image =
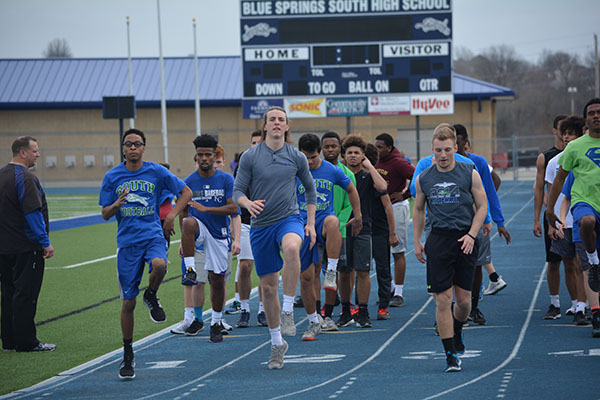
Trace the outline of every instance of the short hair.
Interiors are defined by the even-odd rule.
[[[453,126],[447,123],[440,123],[434,130],[433,135],[432,142],[436,140],[445,141],[443,140],[451,139],[456,145],[456,132]]]
[[[589,105],[596,104],[600,104],[600,98],[596,97],[591,99],[590,99],[583,109],[583,118],[587,118],[587,109]]]
[[[365,157],[370,161],[372,165],[376,165],[378,161],[379,157],[379,153],[377,147],[373,144],[368,142],[365,153]],[[383,140],[381,139],[376,139],[379,140]]]
[[[380,140],[384,142],[384,144],[388,147],[394,147],[394,140],[392,136],[390,134],[386,133],[382,133],[375,137],[376,140]]]
[[[32,141],[36,142],[38,141],[34,138],[30,136],[21,136],[14,140],[11,147],[13,157],[18,155],[19,154],[21,150],[30,148],[30,142]]]
[[[553,121],[553,128],[556,129],[558,128],[558,124],[568,116],[566,115],[560,114],[556,116],[555,117]]]
[[[468,134],[467,130],[465,126],[461,124],[454,124],[453,127],[457,136],[461,136],[463,139],[464,140],[468,140]]]
[[[160,165],[170,170],[170,164],[165,162],[159,162]]]
[[[123,138],[123,143],[125,142],[125,138],[129,135],[131,134],[135,134],[139,135],[142,139],[144,145],[146,145],[146,138],[143,132],[140,130],[133,128],[131,128],[124,133]]]
[[[342,141],[338,133],[333,131],[327,131],[321,138],[321,144],[322,144],[324,139],[333,138],[337,139],[340,145],[341,145]]]
[[[215,158],[221,158],[225,159],[225,151],[223,147],[219,144],[218,144],[216,148],[215,154]]]
[[[342,144],[342,148],[344,152],[345,153],[348,148],[351,147],[355,146],[361,148],[362,152],[365,153],[366,151],[367,144],[361,136],[356,134],[351,134],[347,136],[343,140]]]
[[[288,130],[285,131],[284,136],[284,140],[289,143],[291,143],[291,141],[289,131],[289,118],[288,118],[286,110],[282,107],[278,106],[272,106],[264,113],[263,118],[263,127],[261,133],[261,139],[264,141],[266,137],[266,132],[264,128],[267,122],[267,117],[268,113],[275,110],[281,111],[285,114],[286,120],[287,125],[288,123]]]
[[[263,136],[262,135],[262,131],[260,130],[257,130],[253,131],[251,135],[251,139],[258,136],[259,137]]]
[[[562,120],[560,127],[560,132],[562,136],[569,131],[578,136],[583,136],[584,132],[585,124],[585,119],[575,115],[571,115]]]
[[[321,141],[317,135],[310,133],[308,133],[301,136],[298,143],[298,147],[300,151],[315,152],[320,153],[321,149]]]
[[[194,140],[193,139],[193,143],[196,149],[201,147],[206,148],[211,148],[216,151],[218,143],[218,141],[214,136],[207,134],[201,134],[203,135],[196,136]]]

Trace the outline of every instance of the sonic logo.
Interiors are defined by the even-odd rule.
[[[314,99],[316,100],[306,101],[308,102],[291,103],[289,106],[290,111],[300,112],[317,115],[322,115],[321,106],[323,99]]]

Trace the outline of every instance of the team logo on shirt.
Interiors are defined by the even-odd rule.
[[[148,199],[134,193],[128,193],[126,197],[126,199],[128,203],[137,202],[143,204],[144,206],[148,206]]]
[[[142,180],[132,180],[123,183],[117,187],[116,191],[119,196],[127,189],[130,191],[126,197],[127,204],[134,203],[139,203],[140,206],[125,206],[120,208],[120,213],[121,217],[155,215],[155,206],[150,204],[152,196],[146,197],[140,194],[146,193],[153,194],[155,190],[155,184]]]
[[[596,148],[591,148],[586,152],[586,156],[591,160],[599,167],[600,167],[600,148],[598,147],[594,147]]]
[[[431,192],[429,198],[432,204],[455,204],[459,203],[460,199],[460,189],[455,183],[449,182],[442,182],[436,184],[432,187]]]

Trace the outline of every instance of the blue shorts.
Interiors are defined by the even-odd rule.
[[[167,263],[167,242],[162,236],[145,243],[117,249],[117,268],[121,299],[128,300],[136,298],[139,293],[139,287],[142,277],[145,263],[151,264],[151,261],[155,258],[161,258]],[[148,272],[151,272],[152,268],[150,264]]]
[[[595,228],[597,237],[597,241],[596,248],[600,248],[600,213],[587,203],[583,202],[579,202],[572,206],[571,211],[573,218],[573,242],[582,242],[581,238],[579,234],[579,226],[581,218],[587,215],[593,215],[596,221]]]
[[[261,276],[280,271],[283,266],[283,260],[280,253],[281,242],[284,236],[288,233],[296,233],[302,240],[304,237],[304,223],[302,219],[299,215],[292,215],[271,226],[258,228],[252,227],[250,233],[250,239],[257,276]]]
[[[311,264],[320,262],[319,249],[319,245],[320,243],[323,247],[325,244],[324,238],[322,236],[322,230],[325,217],[315,222],[316,241],[312,249],[310,249],[310,239],[306,237],[300,250],[301,272],[303,272],[310,267]]]

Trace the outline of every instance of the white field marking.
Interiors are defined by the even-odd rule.
[[[78,267],[96,263],[112,259],[114,259],[118,256],[116,254],[114,255],[108,256],[83,262],[66,266],[58,267],[45,267],[45,270],[50,270],[69,269],[76,268]],[[182,240],[175,240],[170,243],[178,243]]]
[[[64,221],[70,220],[78,218],[94,216],[100,215],[102,215],[98,213],[94,213],[92,214],[87,214],[69,217],[53,219],[50,219],[49,222]]]

